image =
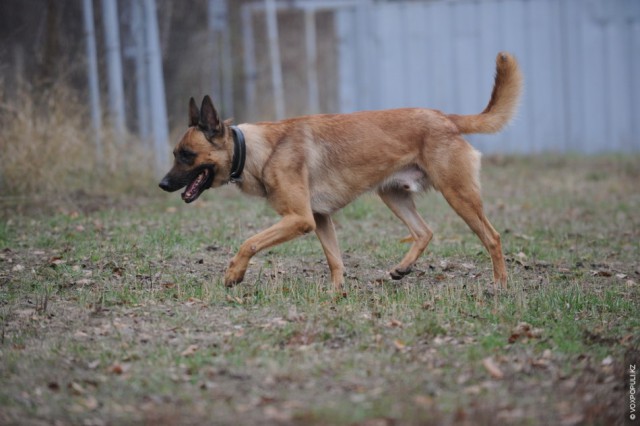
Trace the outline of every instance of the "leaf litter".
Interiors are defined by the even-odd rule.
[[[616,216],[617,225],[595,224],[604,238],[582,239],[584,209],[555,215],[528,199],[537,194],[518,194],[510,177],[524,165],[517,163],[505,177],[498,168],[487,186],[490,200],[498,193],[515,238],[502,234],[514,286],[504,294],[482,292],[490,281],[487,259],[462,223],[448,219],[451,211],[436,207],[433,221],[442,237],[416,266],[417,272],[400,283],[376,282],[372,272],[391,266],[372,255],[371,243],[384,252],[384,243],[369,237],[366,248],[357,245],[358,234],[343,239],[348,276],[346,296],[334,299],[323,296],[329,286],[320,248],[305,240],[257,258],[242,286],[231,290],[216,289],[216,282],[242,237],[242,215],[218,225],[234,231],[176,251],[183,240],[211,234],[210,211],[219,208],[211,202],[202,204],[203,215],[181,223],[178,218],[194,217],[180,206],[163,207],[163,217],[92,217],[70,211],[67,225],[54,225],[48,231],[44,220],[28,229],[61,244],[39,247],[26,234],[10,241],[0,257],[1,292],[12,297],[0,299],[3,342],[0,351],[9,404],[0,415],[0,422],[29,416],[26,406],[41,419],[92,424],[168,421],[203,422],[214,412],[221,422],[280,423],[391,424],[402,422],[445,424],[486,419],[515,423],[548,424],[611,423],[616,417],[621,384],[616,380],[622,352],[638,346],[638,337],[624,324],[635,320],[617,306],[639,302],[637,245],[639,221],[632,215]],[[80,239],[99,227],[93,252],[80,253],[66,238]],[[531,307],[539,294],[552,289],[563,300],[549,301],[533,320]],[[274,221],[252,205],[245,214],[252,221],[252,232]],[[577,330],[577,338],[566,342],[554,334],[567,316]],[[141,238],[119,235],[120,229],[137,229],[157,240],[147,246]],[[543,186],[546,201],[556,195],[566,197],[563,188]],[[590,194],[600,189],[576,185],[567,192]],[[624,183],[630,203],[640,204],[633,186]],[[355,221],[346,213],[340,233],[347,233]],[[545,234],[546,230],[564,232],[571,242]],[[617,297],[618,305],[601,303],[609,293]],[[592,324],[607,322],[601,330]],[[599,219],[589,212],[591,222]]]

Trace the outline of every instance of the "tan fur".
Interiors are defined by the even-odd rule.
[[[522,77],[515,59],[507,53],[500,53],[497,58],[496,78],[490,102],[482,113],[468,116],[448,115],[436,110],[412,108],[333,115],[314,115],[273,122],[239,125],[246,138],[247,154],[246,164],[239,188],[246,193],[265,197],[282,218],[278,223],[248,239],[231,261],[225,276],[225,285],[241,282],[251,257],[259,251],[315,230],[329,263],[334,290],[341,290],[344,269],[331,215],[367,191],[376,191],[382,200],[410,230],[412,245],[405,257],[390,270],[391,278],[398,279],[408,273],[431,239],[433,233],[416,211],[412,194],[432,187],[441,192],[452,207],[478,236],[492,257],[494,281],[506,287],[507,275],[499,235],[483,214],[479,180],[480,154],[462,138],[461,133],[496,132],[505,126],[516,110],[522,84]],[[208,140],[196,126],[189,128],[176,148],[187,148],[199,154],[194,165],[190,167],[177,163],[169,174],[181,175],[204,163],[214,165],[216,172],[212,188],[227,183],[233,155],[233,143],[227,123],[222,125],[223,132]]]

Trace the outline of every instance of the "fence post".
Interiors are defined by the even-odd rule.
[[[143,4],[146,33],[147,50],[149,91],[151,129],[154,142],[155,160],[155,171],[157,176],[162,176],[168,168],[169,164],[168,128],[166,108],[166,103],[162,64],[162,60],[155,0],[144,0]]]
[[[148,67],[145,56],[146,45],[145,34],[146,27],[141,2],[143,0],[130,0],[131,14],[131,20],[130,25],[134,46],[133,53],[135,68],[136,111],[137,109],[136,120],[137,129],[140,138],[145,145],[149,144],[150,125],[149,114],[149,89],[147,81]]]
[[[315,10],[308,8],[304,11],[306,55],[307,81],[308,93],[308,112],[312,114],[317,113],[319,109],[318,72],[317,71],[317,54],[316,33]]]
[[[285,106],[283,88],[283,82],[279,43],[277,15],[275,0],[265,0],[265,13],[268,36],[268,42],[271,67],[272,85],[274,97],[274,104],[276,115],[276,119],[281,120],[285,115]]]
[[[255,120],[256,84],[257,72],[255,62],[255,50],[253,26],[252,13],[251,5],[242,5],[243,56],[245,95],[245,103],[244,107],[245,111],[245,120]]]
[[[116,143],[123,143],[125,131],[126,126],[125,122],[124,99],[123,78],[120,48],[119,26],[118,21],[117,4],[117,0],[102,0],[102,10],[105,35],[108,81],[110,117],[115,130]]]
[[[92,0],[83,0],[83,12],[87,58],[87,72],[89,87],[89,92],[91,115],[94,140],[96,151],[96,159],[98,164],[103,164],[103,150],[101,138],[102,124],[99,87],[99,78],[97,64],[97,58],[95,38],[94,21],[93,7]]]

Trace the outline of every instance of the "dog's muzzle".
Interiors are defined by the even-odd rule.
[[[167,175],[159,182],[159,187],[165,191],[169,192],[173,192],[176,191],[182,187],[177,187],[176,185],[172,185],[170,179],[168,175]]]
[[[170,172],[159,182],[159,187],[165,191],[170,192],[174,192],[186,186],[186,190],[182,193],[182,198],[186,203],[190,203],[194,201],[207,189],[211,187],[214,177],[214,166],[210,165],[203,165],[186,175],[176,176]]]

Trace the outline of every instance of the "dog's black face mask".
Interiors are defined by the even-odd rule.
[[[215,174],[215,170],[214,166],[205,164],[193,170],[184,172],[177,171],[175,166],[162,180],[159,184],[160,188],[168,192],[174,192],[186,186],[185,190],[181,195],[183,200],[187,203],[195,201],[206,189],[210,188],[213,182]]]
[[[205,96],[199,111],[193,98],[190,99],[189,110],[189,128],[174,150],[174,164],[172,168],[159,184],[160,188],[170,193],[186,187],[181,198],[187,203],[193,202],[207,189],[213,186],[219,186],[222,182],[216,178],[218,174],[225,177],[230,166],[230,161],[225,138],[224,124],[218,118],[217,113],[209,97]]]

